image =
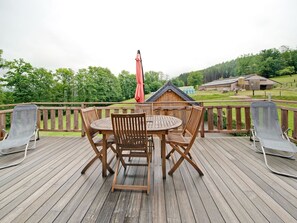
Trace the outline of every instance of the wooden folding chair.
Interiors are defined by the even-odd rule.
[[[117,163],[114,177],[112,185],[112,193],[116,189],[134,190],[138,190],[147,191],[147,194],[149,194],[150,186],[150,159],[151,155],[148,148],[148,142],[146,124],[146,118],[145,113],[136,113],[132,114],[111,114],[112,123],[114,136],[115,138],[117,152],[118,154],[117,159]],[[142,157],[147,159],[145,163],[122,162],[123,167],[126,169],[126,166],[147,166],[147,185],[133,185],[117,184],[117,176],[118,174],[120,161],[124,160],[123,157]]]
[[[169,132],[169,133],[166,137],[166,143],[170,145],[172,149],[167,155],[166,157],[168,160],[171,155],[173,159],[173,154],[175,151],[179,153],[181,157],[179,159],[176,163],[174,160],[174,165],[168,173],[171,176],[180,165],[183,161],[183,160],[187,160],[198,172],[201,176],[203,176],[203,172],[201,170],[197,165],[192,159],[190,152],[190,150],[196,138],[199,131],[199,128],[201,124],[203,119],[204,109],[203,107],[195,106],[193,106],[191,112],[190,116],[182,132],[183,133]]]
[[[101,162],[103,157],[102,150],[103,142],[101,138],[98,137],[98,131],[91,128],[91,126],[90,126],[92,122],[99,119],[95,106],[90,108],[85,108],[80,110],[82,120],[85,132],[92,148],[95,153],[95,155],[83,169],[80,174],[84,174],[89,167],[90,167],[98,158]],[[116,155],[116,151],[112,144],[114,144],[114,137],[110,135],[107,141],[107,148],[111,148]],[[111,156],[113,157],[107,162],[107,167],[108,171],[112,174],[114,173],[113,169],[110,166],[111,161],[113,160],[115,156]]]

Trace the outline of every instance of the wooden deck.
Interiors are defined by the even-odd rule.
[[[111,185],[112,177],[102,178],[100,163],[95,163],[84,175],[79,172],[93,155],[86,138],[64,137],[43,137],[38,142],[36,150],[31,150],[27,158],[21,165],[0,171],[0,222],[119,222],[243,222],[297,222],[297,180],[287,178],[270,173],[264,164],[262,155],[257,153],[250,149],[251,144],[248,138],[243,137],[211,138],[207,136],[204,140],[198,137],[191,155],[201,167],[205,174],[202,178],[192,167],[184,162],[172,177],[167,175],[167,180],[162,179],[160,152],[159,148],[155,148],[151,171],[151,190],[149,195],[143,192],[117,191],[111,194]],[[131,167],[125,176],[122,169],[119,178],[128,183],[144,183],[145,167]],[[276,167],[297,173],[297,162],[293,161],[270,157]],[[12,156],[0,157],[1,164],[7,162]],[[172,161],[167,161],[167,170],[172,166]],[[157,137],[154,145],[160,145]],[[129,177],[135,173],[138,177]]]

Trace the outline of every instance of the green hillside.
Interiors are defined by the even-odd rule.
[[[272,78],[270,79],[276,81],[280,83],[296,83],[297,81],[297,74],[293,74],[295,75],[288,75],[280,76]]]

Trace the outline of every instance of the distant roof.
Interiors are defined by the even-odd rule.
[[[244,78],[245,80],[256,79],[260,79],[260,81],[267,81],[267,80],[275,83],[279,83],[277,82],[264,77],[260,76],[256,74],[249,74],[251,75],[247,75],[234,78],[223,79],[217,80],[210,82],[206,83],[200,86],[207,86],[220,85],[231,84],[237,82],[239,78]]]
[[[231,84],[237,82],[238,78],[228,78],[230,79],[225,79],[217,80],[203,84],[202,86],[207,86],[218,85]]]
[[[192,104],[200,104],[197,102],[196,101],[181,90],[175,86],[169,81],[168,82],[155,92],[151,97],[146,100],[146,102],[154,102],[159,98],[165,93],[168,91],[171,91],[175,93],[179,96],[185,101],[191,101],[196,102]]]

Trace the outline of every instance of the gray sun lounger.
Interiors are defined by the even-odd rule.
[[[278,171],[274,169],[268,164],[267,160],[266,155],[272,155],[281,157],[285,158],[294,159],[294,156],[297,151],[297,148],[295,144],[291,142],[286,132],[283,132],[280,126],[278,118],[277,109],[275,103],[268,101],[258,101],[251,103],[251,111],[253,124],[254,126],[251,132],[252,132],[253,145],[255,149],[263,153],[265,163],[269,170],[277,174],[290,177],[297,178],[297,176],[291,174]],[[259,141],[261,149],[260,151],[256,146],[256,141]]]
[[[38,109],[36,105],[31,104],[27,105],[17,105],[13,110],[11,128],[8,135],[0,142],[0,155],[3,156],[11,154],[18,152],[24,152],[24,157],[17,161],[6,165],[0,166],[0,170],[8,167],[15,166],[23,162],[27,155],[27,151],[29,146],[30,141],[34,136],[34,144],[32,148],[36,148],[37,130],[37,111]],[[25,146],[25,150],[23,147],[21,150],[17,147],[22,147]],[[1,157],[0,160],[1,163]]]

